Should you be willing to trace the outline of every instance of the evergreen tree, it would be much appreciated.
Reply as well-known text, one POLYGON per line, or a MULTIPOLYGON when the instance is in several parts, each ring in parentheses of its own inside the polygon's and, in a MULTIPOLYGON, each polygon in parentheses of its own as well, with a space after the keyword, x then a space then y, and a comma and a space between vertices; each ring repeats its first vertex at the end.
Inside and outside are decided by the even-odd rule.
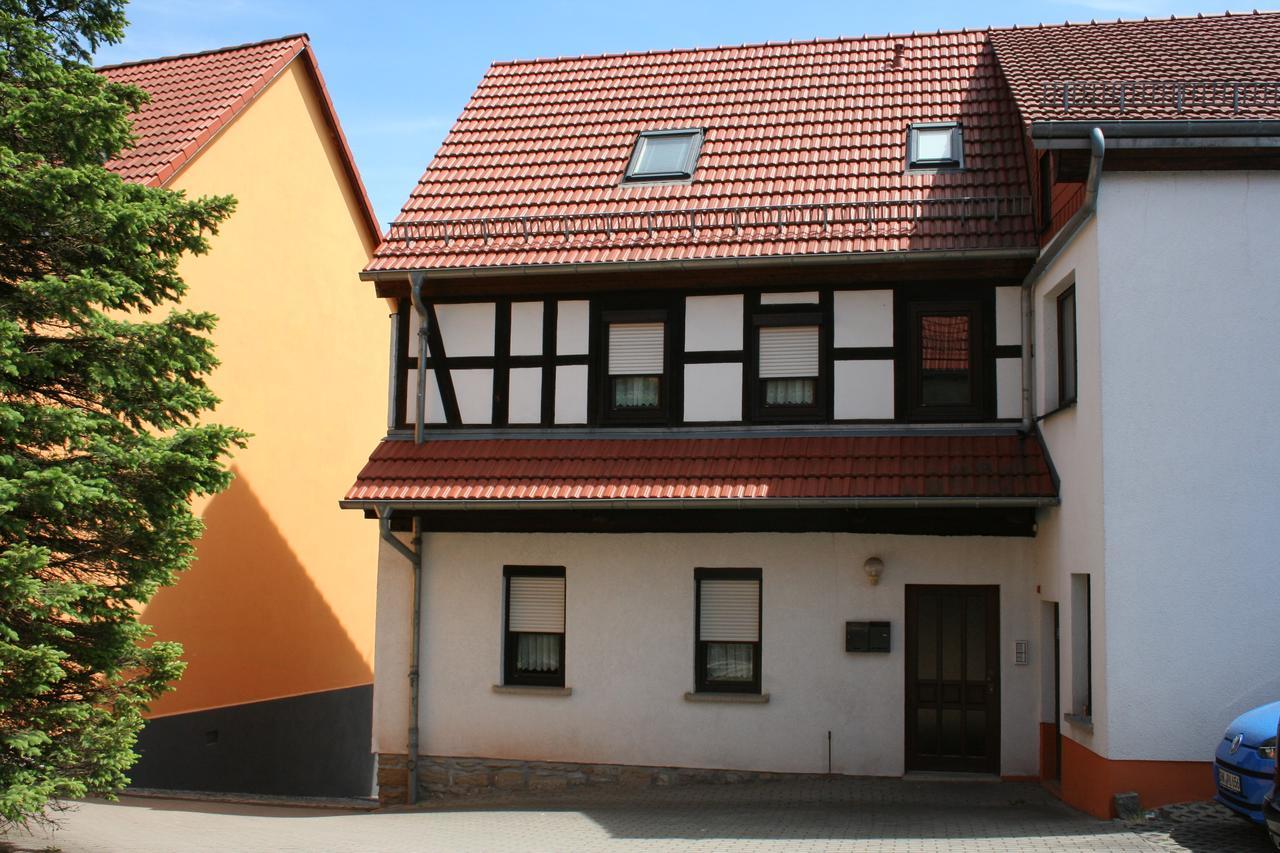
POLYGON ((149 641, 137 609, 190 562, 201 527, 190 500, 225 488, 230 479, 224 457, 245 438, 237 429, 198 422, 217 402, 204 380, 216 363, 210 338, 214 317, 177 308, 185 288, 177 270, 183 254, 204 252, 207 238, 234 207, 231 197, 188 199, 178 192, 126 183, 102 164, 132 142, 128 115, 145 100, 139 89, 109 83, 87 64, 94 49, 121 40, 125 24, 122 0, 0 0, 0 827, 42 817, 58 799, 116 791, 126 783, 144 710, 181 673, 180 646, 149 641))

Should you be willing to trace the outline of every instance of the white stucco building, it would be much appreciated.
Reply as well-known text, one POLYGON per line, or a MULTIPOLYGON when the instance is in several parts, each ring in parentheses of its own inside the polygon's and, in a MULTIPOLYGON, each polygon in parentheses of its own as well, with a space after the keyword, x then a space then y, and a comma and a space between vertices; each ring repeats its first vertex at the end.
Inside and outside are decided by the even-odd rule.
POLYGON ((1250 602, 1274 578, 1280 463, 1266 442, 1280 406, 1268 345, 1280 252, 1274 92, 1241 79, 1213 57, 1242 56, 1271 75, 1278 14, 853 39, 497 64, 488 73, 364 274, 392 304, 388 432, 342 503, 380 524, 374 734, 383 800, 478 787, 693 783, 783 773, 900 774, 942 772, 1044 780, 1072 804, 1106 817, 1116 792, 1137 791, 1147 806, 1211 793, 1211 755, 1227 720, 1280 691, 1257 665, 1270 651, 1266 603, 1250 602), (1122 62, 1143 67, 1142 85, 1115 79, 1122 62), (1170 43, 1204 47, 1177 57, 1170 43))

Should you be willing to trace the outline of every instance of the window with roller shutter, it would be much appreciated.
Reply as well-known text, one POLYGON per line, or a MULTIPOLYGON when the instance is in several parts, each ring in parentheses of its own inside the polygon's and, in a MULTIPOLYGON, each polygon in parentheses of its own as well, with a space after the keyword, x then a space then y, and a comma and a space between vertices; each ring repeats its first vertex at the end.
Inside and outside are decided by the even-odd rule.
POLYGON ((757 369, 754 408, 755 417, 760 420, 818 420, 822 413, 822 359, 821 326, 817 315, 764 314, 756 318, 756 347, 757 369))
POLYGON ((604 362, 603 414, 608 421, 655 422, 665 419, 667 408, 667 385, 666 330, 665 313, 660 311, 607 312, 603 317, 605 353, 604 362))
POLYGON ((504 684, 511 685, 564 686, 565 635, 565 571, 563 567, 525 566, 506 566, 504 570, 505 602, 505 631, 504 684))
POLYGON ((761 693, 761 569, 695 569, 696 599, 695 684, 697 692, 761 693))

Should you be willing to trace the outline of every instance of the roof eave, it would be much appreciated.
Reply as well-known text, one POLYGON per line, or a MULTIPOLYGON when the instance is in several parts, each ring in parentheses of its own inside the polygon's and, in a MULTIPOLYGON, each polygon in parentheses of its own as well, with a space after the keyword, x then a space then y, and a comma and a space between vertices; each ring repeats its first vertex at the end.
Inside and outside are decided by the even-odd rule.
POLYGON ((476 511, 497 510, 542 510, 727 509, 757 510, 798 509, 930 509, 953 508, 986 509, 1037 508, 1058 506, 1061 500, 1057 496, 976 497, 903 497, 787 498, 685 498, 671 499, 649 498, 625 499, 501 499, 379 500, 345 499, 338 502, 342 509, 370 510, 380 514, 387 511, 464 510, 476 511))
POLYGON ((837 253, 643 261, 624 261, 556 264, 549 263, 478 267, 434 268, 403 268, 391 270, 363 270, 359 277, 366 281, 404 280, 413 272, 424 272, 432 278, 447 279, 542 275, 596 274, 604 272, 650 272, 753 268, 825 264, 829 265, 898 262, 916 262, 970 260, 1034 260, 1040 251, 1036 246, 1014 248, 837 253))

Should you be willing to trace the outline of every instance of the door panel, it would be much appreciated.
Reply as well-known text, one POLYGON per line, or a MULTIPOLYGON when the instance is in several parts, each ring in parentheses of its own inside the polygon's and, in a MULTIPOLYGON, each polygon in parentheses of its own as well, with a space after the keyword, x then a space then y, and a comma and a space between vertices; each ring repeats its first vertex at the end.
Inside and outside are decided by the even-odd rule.
POLYGON ((906 586, 906 769, 999 773, 999 598, 996 586, 906 586))

